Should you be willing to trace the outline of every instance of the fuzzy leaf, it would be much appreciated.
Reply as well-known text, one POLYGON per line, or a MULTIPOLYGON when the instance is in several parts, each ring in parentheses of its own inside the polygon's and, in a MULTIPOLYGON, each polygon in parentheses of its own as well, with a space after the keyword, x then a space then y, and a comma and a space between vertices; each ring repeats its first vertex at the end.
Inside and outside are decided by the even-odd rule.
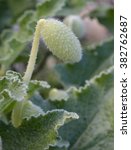
POLYGON ((37 90, 41 88, 45 89, 46 87, 46 89, 50 88, 50 85, 45 81, 31 80, 29 83, 29 85, 28 96, 32 96, 33 93, 37 90))
POLYGON ((16 150, 16 148, 19 148, 19 150, 42 150, 49 149, 47 148, 51 145, 55 145, 57 141, 58 135, 57 129, 60 127, 66 122, 73 119, 77 119, 79 117, 74 113, 70 113, 63 110, 55 110, 53 111, 48 112, 44 115, 42 115, 37 118, 33 118, 28 121, 25 120, 22 125, 22 126, 17 129, 8 124, 8 126, 0 122, 0 135, 2 139, 3 150, 16 150), (16 138, 11 138, 14 137, 16 138))
POLYGON ((33 34, 35 31, 36 21, 35 12, 31 10, 29 11, 24 12, 24 14, 19 18, 17 22, 18 22, 18 31, 15 35, 15 37, 18 37, 19 35, 19 39, 16 39, 21 43, 24 45, 24 43, 26 44, 28 42, 32 40, 33 34), (28 39, 24 38, 27 37, 28 37, 28 39))
POLYGON ((4 40, 0 47, 0 49, 2 52, 0 54, 0 62, 4 67, 2 68, 7 68, 16 58, 24 48, 25 46, 24 44, 17 40, 19 39, 16 35, 16 40, 15 38, 15 34, 17 33, 13 32, 12 33, 12 37, 11 35, 10 39, 6 40, 6 39, 4 40))
POLYGON ((21 125, 23 120, 26 118, 28 121, 32 116, 37 117, 44 113, 40 108, 31 102, 26 100, 33 95, 35 91, 42 87, 43 88, 49 88, 50 86, 47 82, 43 81, 41 81, 33 80, 29 82, 29 85, 26 85, 26 83, 24 83, 22 78, 20 74, 16 72, 11 71, 7 71, 5 76, 1 77, 0 80, 0 119, 4 121, 7 115, 11 112, 11 121, 14 127, 17 127, 21 125))
POLYGON ((65 141, 61 139, 59 139, 61 140, 57 142, 56 146, 53 146, 48 149, 50 150, 68 150, 69 144, 69 142, 65 141))
POLYGON ((80 150, 97 150, 112 150, 114 149, 113 145, 113 132, 114 134, 113 125, 113 105, 113 97, 112 92, 113 94, 113 89, 107 93, 107 96, 105 97, 109 96, 108 98, 102 105, 99 109, 100 109, 97 114, 96 114, 91 122, 84 131, 82 135, 79 137, 77 141, 71 149, 72 150, 76 150, 76 148, 80 150))
POLYGON ((22 82, 22 78, 20 74, 12 71, 7 71, 5 76, 1 77, 0 80, 0 116, 2 113, 6 113, 10 112, 16 102, 19 102, 25 99, 25 97, 27 94, 27 88, 26 84, 22 82))
POLYGON ((37 14, 37 16, 41 16, 45 17, 54 16, 60 9, 61 11, 61 9, 65 4, 66 0, 43 0, 46 2, 38 4, 37 9, 38 9, 37 14))
POLYGON ((10 8, 13 15, 16 16, 21 15, 19 14, 23 13, 24 10, 29 9, 32 7, 34 7, 34 6, 36 2, 36 0, 27 0, 29 1, 25 0, 20 1, 14 0, 8 0, 8 4, 10 8))
MULTIPOLYGON (((79 143, 74 149, 73 147, 79 140, 83 134, 88 133, 85 135, 88 135, 87 140, 85 140, 85 144, 83 141, 83 145, 86 144, 89 146, 87 141, 90 136, 93 143, 94 141, 94 147, 97 143, 94 139, 99 136, 100 133, 104 138, 109 136, 108 135, 109 130, 113 133, 113 123, 112 118, 110 121, 110 116, 113 118, 113 113, 114 112, 109 109, 111 107, 113 111, 113 105, 105 109, 105 105, 106 107, 108 102, 109 103, 114 104, 112 103, 113 95, 113 71, 114 70, 110 69, 106 72, 104 72, 97 76, 93 79, 87 82, 86 85, 78 90, 74 91, 75 92, 75 96, 76 98, 71 97, 64 106, 63 109, 71 110, 75 112, 77 112, 80 117, 80 119, 74 124, 72 123, 64 127, 62 131, 61 129, 62 137, 65 137, 65 140, 69 140, 71 143, 71 147, 73 150, 77 147, 77 148, 79 150, 81 150, 81 147, 78 147, 79 143), (89 129, 86 133, 86 130, 89 126, 93 128, 92 134, 88 132, 92 129, 89 129), (102 115, 105 111, 106 110, 107 110, 107 114, 102 116, 102 115), (96 122, 100 122, 99 123, 98 127, 96 122), (108 116, 108 112, 110 114, 109 118, 108 116), (102 110, 103 108, 104 106, 104 110, 102 110), (105 127, 103 125, 104 123, 105 127), (108 125, 108 127, 105 126, 108 125), (103 126, 103 128, 100 127, 103 126), (74 131, 78 130, 77 131, 77 132, 74 131)), ((112 144, 113 146, 113 134, 112 134, 111 138, 112 140, 112 144)), ((99 144, 101 142, 101 138, 99 138, 98 140, 99 144)), ((109 149, 112 150, 112 146, 109 149)), ((89 148, 85 148, 85 150, 87 149, 89 148)), ((104 145, 100 146, 103 147, 103 146, 104 145)))
POLYGON ((109 60, 108 62, 107 59, 110 58, 113 54, 113 49, 114 51, 113 45, 113 41, 112 39, 108 41, 103 43, 102 45, 102 43, 99 45, 92 47, 89 48, 82 53, 84 53, 83 56, 82 60, 78 63, 74 64, 61 64, 56 66, 56 70, 58 71, 60 78, 62 82, 65 86, 68 85, 83 85, 85 81, 85 80, 89 80, 92 77, 99 73, 103 70, 108 68, 109 67, 113 65, 113 60, 111 61, 109 60))
POLYGON ((7 71, 5 76, 1 77, 0 80, 0 92, 1 96, 5 97, 4 96, 3 92, 4 94, 5 92, 9 94, 7 95, 9 95, 11 99, 13 99, 17 101, 22 101, 27 93, 27 88, 26 84, 22 82, 22 78, 20 74, 12 71, 7 71))
POLYGON ((62 109, 66 109, 66 110, 75 112, 80 116, 79 120, 73 122, 66 125, 60 129, 60 134, 63 138, 65 140, 70 142, 70 149, 74 149, 81 150, 81 144, 80 147, 76 147, 80 144, 79 141, 81 142, 84 139, 81 140, 81 137, 85 136, 85 143, 82 143, 83 148, 86 144, 90 147, 84 149, 93 148, 89 145, 93 142, 94 148, 98 144, 103 143, 100 147, 104 149, 104 144, 109 144, 102 141, 102 140, 107 138, 106 142, 109 139, 111 142, 109 149, 112 150, 113 140, 113 101, 112 103, 113 97, 113 69, 112 67, 107 70, 102 72, 101 73, 90 80, 86 81, 86 84, 78 89, 74 87, 70 89, 71 94, 67 102, 61 101, 57 101, 51 102, 53 101, 45 102, 44 101, 43 108, 48 107, 48 109, 55 109, 53 108, 62 109), (103 138, 98 138, 100 133, 103 138), (105 127, 101 128, 102 127, 104 123, 105 127), (88 143, 89 138, 90 136, 90 142, 88 143), (96 123, 98 120, 99 124, 96 123), (108 133, 112 133, 108 135, 108 133), (107 112, 104 111, 106 110, 107 112), (87 132, 85 131, 88 130, 87 132), (88 134, 89 131, 89 136, 88 134), (77 146, 74 145, 76 144, 77 146), (72 147, 74 146, 75 148, 72 147))
POLYGON ((41 108, 36 105, 35 105, 30 101, 26 101, 24 105, 23 110, 22 119, 26 119, 29 120, 32 116, 37 118, 39 115, 44 114, 44 113, 41 108))
POLYGON ((25 119, 29 120, 31 117, 36 117, 36 118, 41 115, 44 114, 44 113, 41 108, 33 104, 32 102, 28 101, 23 101, 25 102, 20 102, 16 103, 14 107, 12 112, 11 121, 14 127, 18 127, 23 123, 21 122, 25 119))
POLYGON ((2 115, 3 117, 3 113, 7 113, 10 112, 16 102, 15 100, 10 97, 9 93, 10 92, 5 90, 0 96, 1 96, 0 101, 0 119, 2 115))

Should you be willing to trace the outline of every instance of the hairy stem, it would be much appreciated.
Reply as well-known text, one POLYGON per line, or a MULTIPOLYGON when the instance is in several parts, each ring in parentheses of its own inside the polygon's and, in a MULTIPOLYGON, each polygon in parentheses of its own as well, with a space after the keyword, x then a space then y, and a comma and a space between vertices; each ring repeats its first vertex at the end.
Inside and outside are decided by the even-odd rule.
POLYGON ((32 75, 35 65, 38 51, 39 43, 41 32, 42 29, 45 21, 44 19, 40 19, 37 24, 36 27, 36 28, 33 41, 31 52, 29 60, 25 74, 23 78, 23 79, 27 84, 29 82, 32 76, 32 75))

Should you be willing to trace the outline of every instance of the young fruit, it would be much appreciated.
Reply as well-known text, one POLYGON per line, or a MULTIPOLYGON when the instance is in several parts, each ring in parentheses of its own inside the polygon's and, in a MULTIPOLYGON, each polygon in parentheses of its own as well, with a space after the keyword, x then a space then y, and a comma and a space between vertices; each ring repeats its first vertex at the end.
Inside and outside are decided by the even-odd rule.
POLYGON ((72 31, 64 24, 61 22, 57 20, 53 19, 47 19, 49 20, 45 20, 44 24, 43 22, 43 27, 41 35, 42 35, 45 43, 51 52, 55 55, 62 60, 67 63, 72 63, 79 62, 81 60, 82 54, 82 49, 79 41, 72 31))
POLYGON ((64 19, 64 22, 67 26, 71 28, 71 29, 74 33, 79 39, 83 38, 85 34, 85 28, 84 23, 81 17, 79 16, 72 15, 67 17, 64 19))
POLYGON ((62 60, 67 63, 73 63, 78 62, 81 60, 82 54, 82 49, 79 41, 72 31, 63 23, 57 20, 53 19, 49 19, 45 20, 46 19, 40 19, 37 24, 35 34, 34 32, 34 37, 32 47, 30 56, 27 68, 24 76, 23 79, 26 83, 29 83, 30 80, 34 69, 38 51, 39 43, 40 36, 42 36, 44 41, 46 45, 52 53, 62 60))
POLYGON ((49 99, 52 101, 56 101, 54 100, 61 101, 61 100, 68 101, 66 100, 70 97, 69 96, 67 92, 63 90, 59 90, 55 88, 53 88, 49 93, 49 99))

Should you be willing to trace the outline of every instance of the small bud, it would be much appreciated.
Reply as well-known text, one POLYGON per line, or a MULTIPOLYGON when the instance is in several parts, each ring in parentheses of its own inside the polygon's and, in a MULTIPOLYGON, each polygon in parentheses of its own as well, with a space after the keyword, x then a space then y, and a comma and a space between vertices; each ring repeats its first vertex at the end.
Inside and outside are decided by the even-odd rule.
POLYGON ((79 62, 81 60, 82 54, 82 49, 79 41, 72 31, 64 24, 61 22, 57 20, 53 19, 49 19, 44 22, 44 23, 42 31, 42 35, 46 45, 52 53, 62 60, 67 63, 72 63, 79 62))
POLYGON ((83 38, 85 34, 85 26, 83 20, 82 21, 81 17, 73 15, 69 16, 64 19, 64 23, 69 27, 71 28, 71 29, 74 33, 79 39, 83 38))
POLYGON ((55 101, 55 100, 59 101, 63 100, 67 101, 69 97, 68 93, 66 91, 62 90, 58 90, 54 88, 54 89, 51 90, 49 94, 49 97, 51 101, 55 101))

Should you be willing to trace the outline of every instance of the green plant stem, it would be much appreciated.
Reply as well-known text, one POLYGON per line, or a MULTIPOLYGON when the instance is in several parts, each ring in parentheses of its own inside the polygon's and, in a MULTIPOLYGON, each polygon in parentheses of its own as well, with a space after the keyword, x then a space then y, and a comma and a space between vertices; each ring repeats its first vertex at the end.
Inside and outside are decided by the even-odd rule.
POLYGON ((37 24, 36 27, 36 28, 33 41, 31 52, 29 60, 25 74, 23 78, 23 79, 27 84, 29 82, 32 76, 32 75, 35 65, 38 51, 39 43, 41 32, 42 29, 45 21, 44 19, 40 19, 37 24))
MULTIPOLYGON (((27 83, 28 84, 32 76, 36 61, 38 51, 39 43, 41 32, 42 29, 45 21, 44 19, 40 19, 37 24, 36 27, 36 28, 33 41, 31 52, 27 67, 25 74, 23 77, 23 81, 27 83)), ((14 126, 17 127, 21 125, 22 119, 22 113, 23 107, 25 103, 25 102, 27 99, 27 97, 25 97, 25 99, 18 104, 17 105, 16 109, 14 111, 12 118, 14 126), (17 114, 15 116, 15 112, 16 110, 17 114), (20 117, 17 117, 18 116, 20 117), (17 119, 18 118, 20 119, 17 119)))

